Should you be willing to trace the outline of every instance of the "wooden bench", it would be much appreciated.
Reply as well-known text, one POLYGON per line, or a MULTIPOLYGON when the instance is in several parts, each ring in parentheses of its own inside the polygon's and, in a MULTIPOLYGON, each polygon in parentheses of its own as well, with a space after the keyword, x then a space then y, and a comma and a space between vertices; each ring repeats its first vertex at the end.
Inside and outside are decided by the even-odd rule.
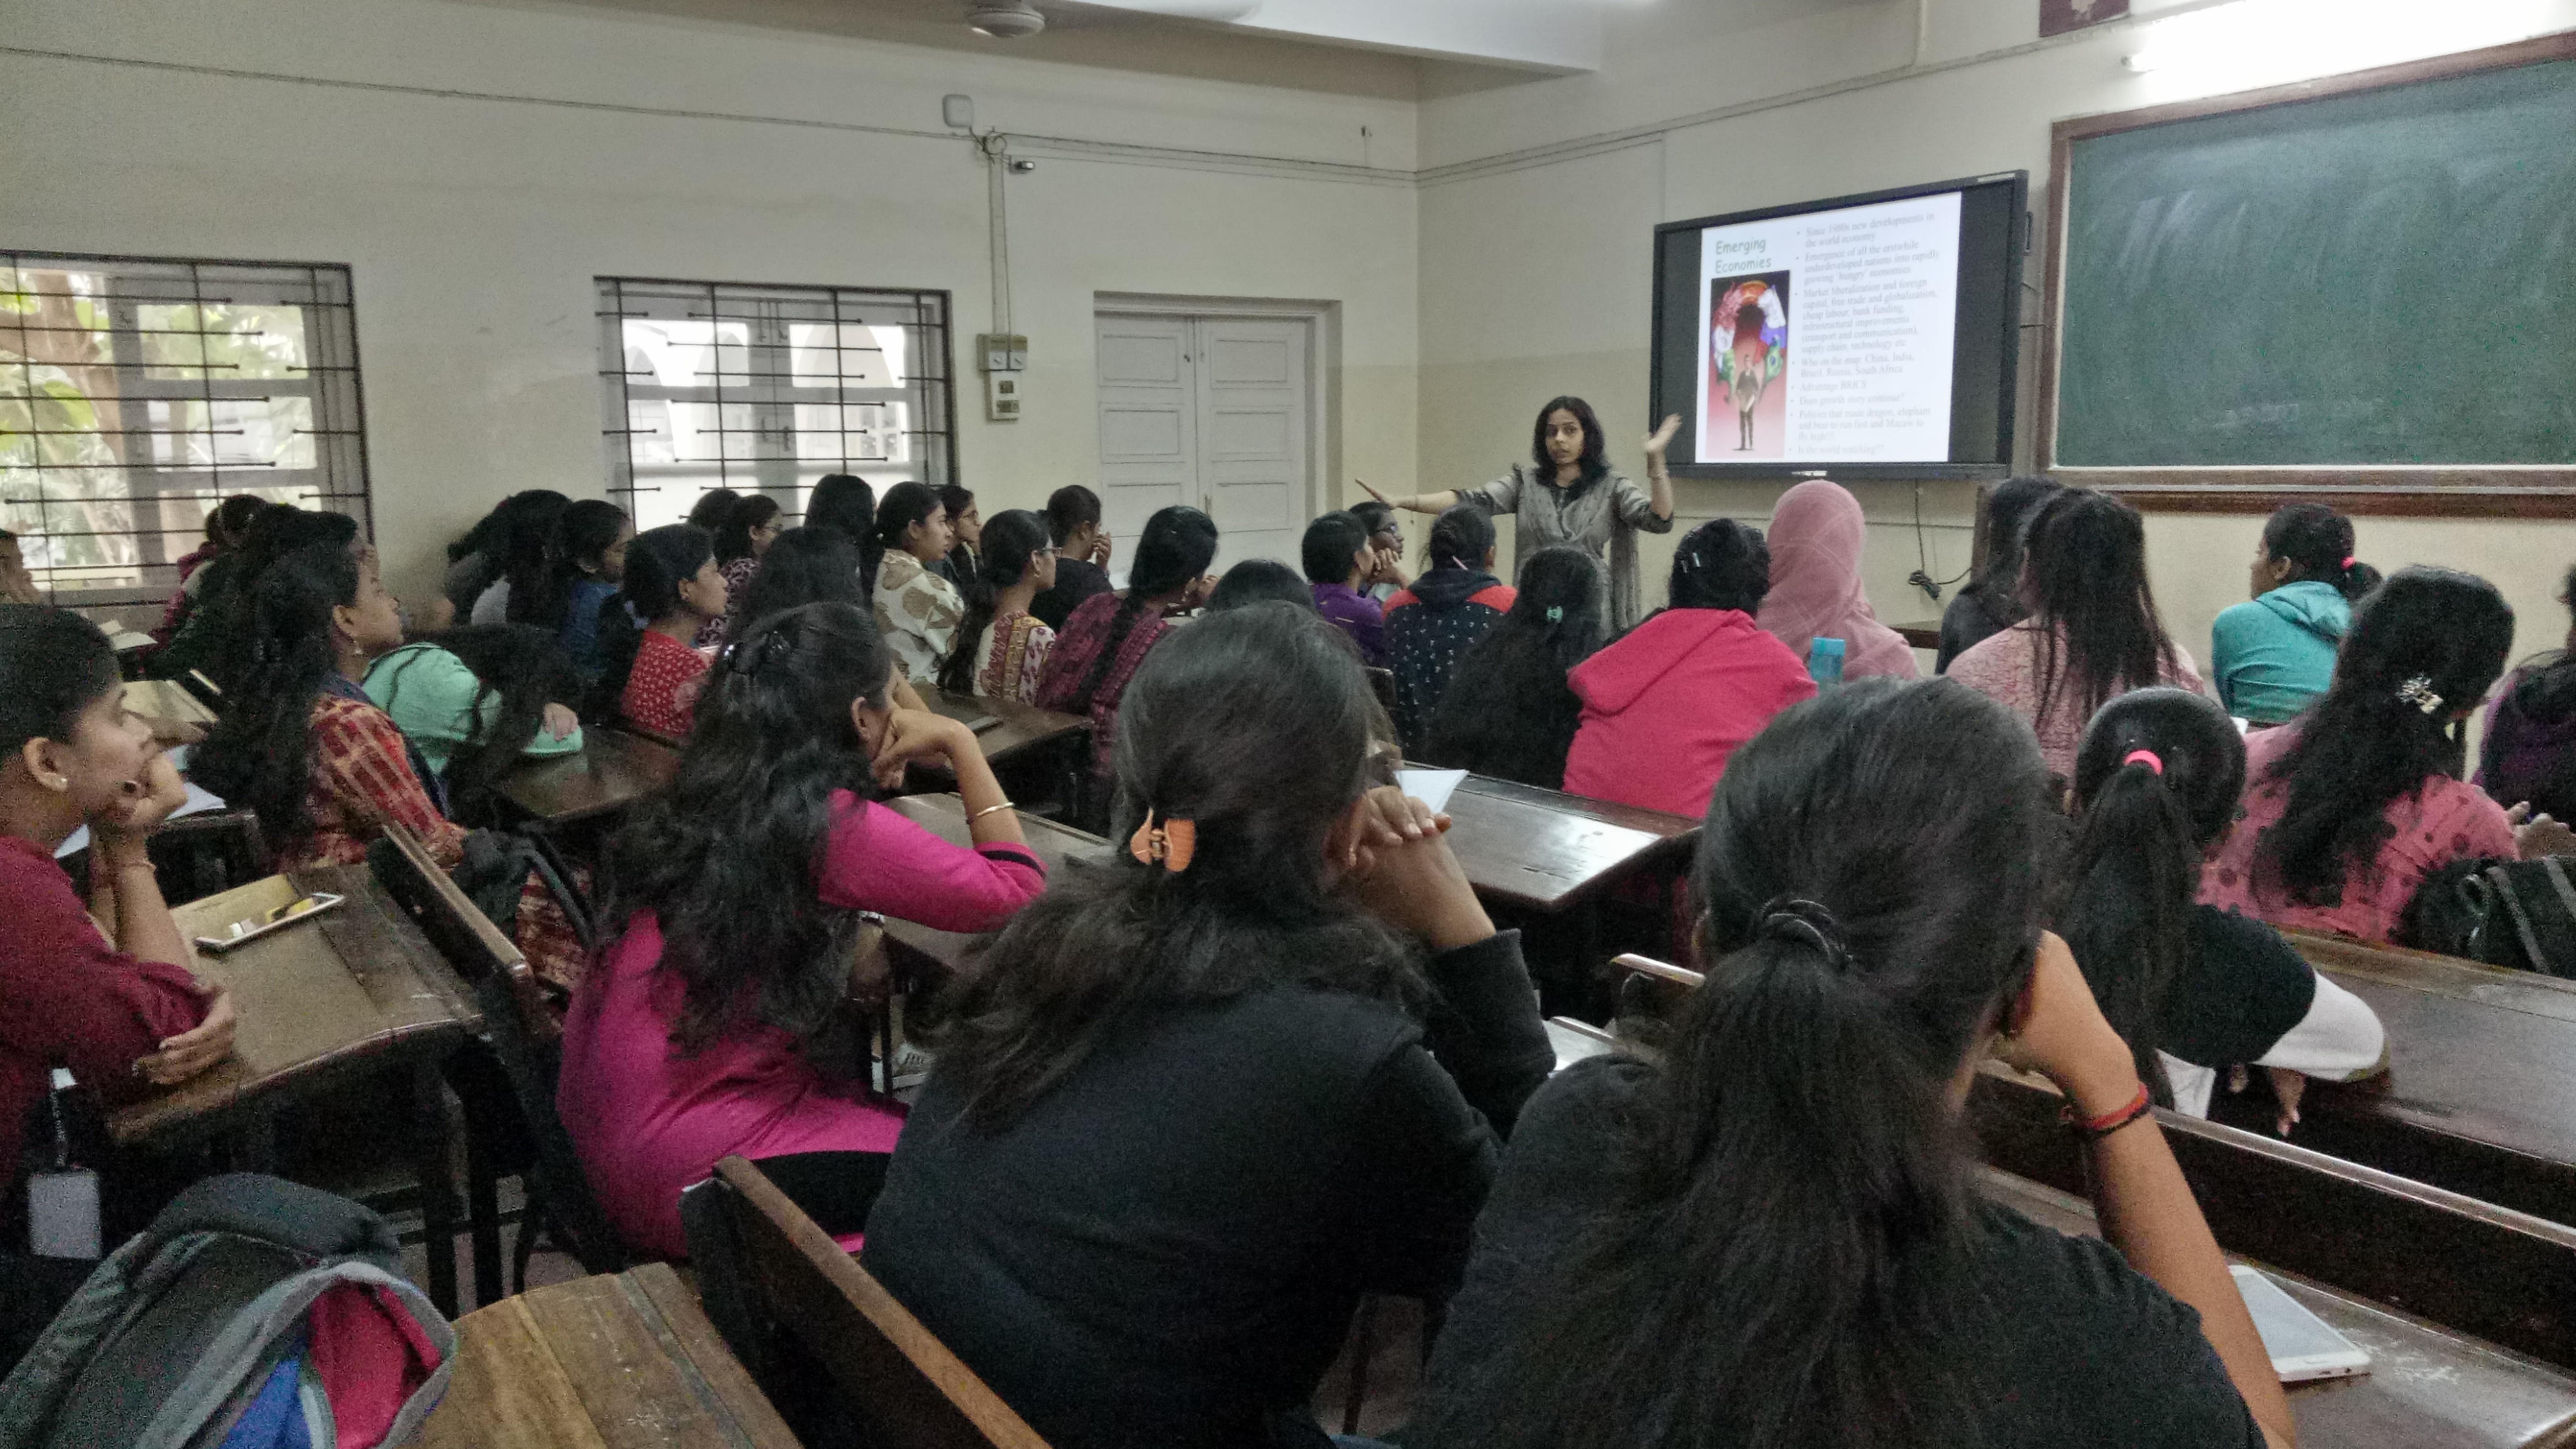
MULTIPOLYGON (((815 1406, 858 1430, 856 1438, 879 1449, 1045 1449, 1045 1441, 751 1162, 735 1155, 717 1162, 713 1179, 690 1189, 682 1210, 708 1307, 727 1306, 716 1322, 756 1379, 764 1371, 805 1379, 805 1369, 818 1370, 839 1392, 829 1403, 815 1406)), ((783 1382, 781 1393, 812 1385, 783 1382)))
POLYGON ((430 1449, 799 1449, 798 1441, 723 1343, 671 1266, 654 1262, 623 1273, 546 1286, 479 1309, 457 1321, 458 1346, 449 1390, 423 1426, 421 1442, 430 1449))

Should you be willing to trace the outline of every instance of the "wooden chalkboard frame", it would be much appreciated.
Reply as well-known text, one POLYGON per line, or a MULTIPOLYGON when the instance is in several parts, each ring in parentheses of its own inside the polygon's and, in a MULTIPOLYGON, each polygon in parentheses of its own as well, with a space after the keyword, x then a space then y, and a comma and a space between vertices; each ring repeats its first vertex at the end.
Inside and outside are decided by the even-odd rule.
POLYGON ((2267 513, 2281 504, 2302 499, 2327 503, 2350 514, 2576 518, 2576 467, 2553 465, 2383 465, 2324 467, 2058 467, 2056 459, 2071 148, 2077 140, 2163 124, 2553 61, 2576 60, 2576 30, 2503 45, 2268 88, 2058 121, 2052 127, 2038 388, 2035 406, 2038 466, 2066 483, 2114 491, 2150 512, 2267 513))

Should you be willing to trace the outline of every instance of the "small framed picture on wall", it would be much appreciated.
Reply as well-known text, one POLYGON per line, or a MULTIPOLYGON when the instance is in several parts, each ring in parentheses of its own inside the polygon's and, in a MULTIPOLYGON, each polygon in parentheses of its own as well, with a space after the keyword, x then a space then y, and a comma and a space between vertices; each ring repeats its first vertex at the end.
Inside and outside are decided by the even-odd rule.
POLYGON ((2039 34, 2045 38, 2124 17, 2130 13, 2130 0, 2039 0, 2039 34))

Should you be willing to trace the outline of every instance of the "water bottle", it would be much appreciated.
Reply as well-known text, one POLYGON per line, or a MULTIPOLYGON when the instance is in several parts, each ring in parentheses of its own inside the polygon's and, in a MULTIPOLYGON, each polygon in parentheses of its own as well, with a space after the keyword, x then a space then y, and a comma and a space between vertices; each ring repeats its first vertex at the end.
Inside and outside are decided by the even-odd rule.
POLYGON ((1847 643, 1841 638, 1818 637, 1813 639, 1807 661, 1808 671, 1821 690, 1837 687, 1842 681, 1847 643))

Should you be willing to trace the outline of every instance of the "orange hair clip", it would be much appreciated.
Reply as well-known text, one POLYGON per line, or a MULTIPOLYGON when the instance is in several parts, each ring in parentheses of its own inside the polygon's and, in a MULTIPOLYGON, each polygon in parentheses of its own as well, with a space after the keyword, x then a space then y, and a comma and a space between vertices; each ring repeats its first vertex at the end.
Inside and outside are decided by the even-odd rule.
POLYGON ((1151 810, 1132 836, 1129 845, 1130 854, 1139 862, 1148 864, 1161 863, 1167 871, 1177 874, 1187 869, 1193 857, 1195 845, 1194 823, 1186 819, 1168 819, 1160 826, 1156 826, 1154 814, 1151 810))

